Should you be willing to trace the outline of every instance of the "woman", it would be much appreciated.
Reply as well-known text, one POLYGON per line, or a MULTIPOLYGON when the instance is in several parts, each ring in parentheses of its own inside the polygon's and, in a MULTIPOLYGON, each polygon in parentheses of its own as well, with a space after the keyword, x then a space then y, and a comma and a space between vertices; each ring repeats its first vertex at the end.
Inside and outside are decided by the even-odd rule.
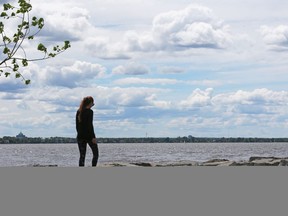
POLYGON ((99 154, 98 147, 95 134, 94 132, 93 121, 93 112, 91 109, 94 105, 94 99, 90 96, 84 98, 83 99, 77 112, 76 117, 76 121, 77 139, 80 155, 79 164, 80 168, 85 166, 85 159, 86 155, 87 143, 88 143, 93 153, 92 166, 96 167, 98 160, 99 154))

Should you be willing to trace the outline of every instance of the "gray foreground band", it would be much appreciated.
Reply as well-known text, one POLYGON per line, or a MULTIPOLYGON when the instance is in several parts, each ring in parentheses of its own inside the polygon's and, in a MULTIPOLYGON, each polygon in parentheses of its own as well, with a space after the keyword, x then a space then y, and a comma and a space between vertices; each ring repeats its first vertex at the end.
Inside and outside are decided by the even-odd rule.
POLYGON ((171 216, 203 216, 258 216, 287 215, 288 209, 287 194, 288 190, 287 183, 288 172, 287 168, 269 167, 215 167, 133 168, 129 167, 123 168, 44 168, 23 167, 19 168, 0 168, 0 215, 7 216, 69 216, 83 216, 88 215, 111 216, 171 216))

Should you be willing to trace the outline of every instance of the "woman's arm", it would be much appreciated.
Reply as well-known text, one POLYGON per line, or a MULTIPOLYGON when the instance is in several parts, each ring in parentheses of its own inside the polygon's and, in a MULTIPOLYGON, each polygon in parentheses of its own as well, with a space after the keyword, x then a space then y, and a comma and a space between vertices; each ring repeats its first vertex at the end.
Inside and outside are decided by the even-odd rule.
POLYGON ((89 114, 90 112, 89 121, 89 129, 91 130, 89 130, 91 134, 90 134, 92 138, 96 138, 95 131, 94 133, 93 119, 93 112, 91 109, 90 111, 89 114))
POLYGON ((76 130, 78 134, 79 132, 79 123, 78 119, 79 111, 77 111, 76 114, 76 119, 75 117, 76 125, 76 130))

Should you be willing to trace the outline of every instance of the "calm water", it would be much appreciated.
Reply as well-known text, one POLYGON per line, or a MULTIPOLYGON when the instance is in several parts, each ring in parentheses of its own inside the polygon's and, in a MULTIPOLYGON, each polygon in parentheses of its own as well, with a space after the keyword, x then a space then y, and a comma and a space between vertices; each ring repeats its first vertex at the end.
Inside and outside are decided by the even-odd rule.
MULTIPOLYGON (((156 143, 154 144, 99 144, 99 151, 100 155, 99 159, 99 163, 116 162, 169 162, 192 161, 197 161, 201 162, 216 158, 227 159, 236 161, 247 160, 252 156, 265 156, 288 157, 288 143, 196 143, 160 144, 156 143)), ((6 145, 0 144, 0 167, 23 166, 37 164, 43 164, 47 165, 56 164, 61 167, 74 167, 78 165, 78 144, 16 144, 6 145)), ((90 148, 88 146, 87 149, 86 166, 90 166, 92 155, 90 148)))

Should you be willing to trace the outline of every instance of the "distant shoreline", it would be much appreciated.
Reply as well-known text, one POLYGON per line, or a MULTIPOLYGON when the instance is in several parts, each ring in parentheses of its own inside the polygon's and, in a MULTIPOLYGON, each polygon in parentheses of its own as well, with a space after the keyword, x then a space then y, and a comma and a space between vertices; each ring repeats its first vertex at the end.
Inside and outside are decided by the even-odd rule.
MULTIPOLYGON (((177 138, 164 137, 154 138, 156 137, 134 138, 97 138, 98 143, 104 144, 131 143, 283 143, 288 142, 288 138, 251 138, 239 137, 235 138, 231 137, 228 138, 224 137, 219 138, 205 137, 199 137, 187 136, 189 137, 183 136, 185 137, 175 137, 177 138)), ((2 138, 0 138, 0 145, 3 144, 62 144, 77 143, 76 138, 59 137, 41 138, 42 137, 33 138, 27 137, 21 138, 5 136, 2 138)))

